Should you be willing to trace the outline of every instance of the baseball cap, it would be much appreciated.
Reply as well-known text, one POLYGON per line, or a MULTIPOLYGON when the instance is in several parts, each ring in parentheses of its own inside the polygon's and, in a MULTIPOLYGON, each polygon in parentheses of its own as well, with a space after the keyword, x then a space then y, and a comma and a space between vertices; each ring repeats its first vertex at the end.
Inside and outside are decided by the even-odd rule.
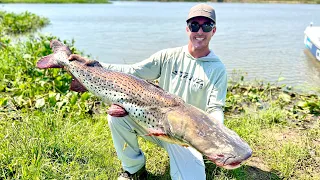
POLYGON ((200 16, 208 18, 212 20, 213 20, 214 23, 216 23, 216 19, 215 10, 209 5, 202 3, 199 4, 194 6, 190 9, 187 20, 186 20, 187 22, 191 19, 195 17, 199 17, 200 16))

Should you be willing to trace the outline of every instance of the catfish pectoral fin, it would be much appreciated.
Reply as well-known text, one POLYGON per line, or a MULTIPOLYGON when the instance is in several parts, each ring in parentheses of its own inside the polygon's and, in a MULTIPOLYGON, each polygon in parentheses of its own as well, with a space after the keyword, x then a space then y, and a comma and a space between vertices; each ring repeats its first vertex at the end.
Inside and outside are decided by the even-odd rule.
POLYGON ((88 91, 77 79, 73 78, 71 82, 70 89, 70 90, 78 92, 84 92, 88 91))
POLYGON ((128 112, 122 107, 116 104, 112 104, 108 110, 107 113, 112 116, 115 117, 123 117, 128 115, 128 112))

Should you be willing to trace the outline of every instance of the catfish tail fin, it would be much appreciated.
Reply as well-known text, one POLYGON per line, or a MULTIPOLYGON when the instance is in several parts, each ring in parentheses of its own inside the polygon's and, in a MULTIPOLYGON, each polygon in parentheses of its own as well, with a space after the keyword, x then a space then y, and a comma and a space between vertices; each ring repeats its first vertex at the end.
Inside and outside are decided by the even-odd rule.
POLYGON ((61 42, 57 40, 51 40, 50 45, 54 53, 44 57, 42 57, 37 63, 37 67, 41 69, 54 68, 63 68, 62 64, 61 63, 62 59, 67 58, 71 55, 71 50, 65 45, 61 42))
POLYGON ((56 68, 62 68, 64 67, 56 63, 55 59, 54 58, 54 54, 50 54, 50 55, 44 57, 40 59, 37 63, 37 67, 41 69, 56 68))

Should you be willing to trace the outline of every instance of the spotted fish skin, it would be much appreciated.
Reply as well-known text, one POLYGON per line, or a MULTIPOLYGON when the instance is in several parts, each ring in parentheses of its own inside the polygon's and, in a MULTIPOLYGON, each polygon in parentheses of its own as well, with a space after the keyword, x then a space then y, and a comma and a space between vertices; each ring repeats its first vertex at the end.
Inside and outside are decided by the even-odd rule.
POLYGON ((117 104, 126 110, 131 118, 142 127, 151 135, 158 136, 159 139, 173 143, 193 147, 206 156, 219 166, 229 169, 233 169, 239 167, 241 162, 251 157, 252 151, 248 144, 241 139, 237 134, 220 123, 201 110, 191 105, 187 104, 179 97, 171 94, 167 92, 155 85, 131 75, 119 72, 104 69, 97 61, 87 60, 77 60, 71 61, 67 59, 71 54, 69 48, 57 40, 54 40, 50 42, 54 53, 40 59, 37 63, 37 68, 64 68, 72 75, 74 79, 71 84, 71 89, 82 92, 88 90, 107 103, 117 104))
POLYGON ((127 111, 130 117, 135 119, 139 123, 153 129, 159 129, 165 132, 165 123, 161 121, 164 117, 164 111, 179 105, 183 102, 181 99, 166 92, 154 85, 131 75, 126 74, 113 71, 109 71, 103 68, 98 65, 94 66, 88 66, 74 60, 68 71, 73 74, 73 76, 77 78, 86 89, 102 99, 105 102, 119 105, 127 111))

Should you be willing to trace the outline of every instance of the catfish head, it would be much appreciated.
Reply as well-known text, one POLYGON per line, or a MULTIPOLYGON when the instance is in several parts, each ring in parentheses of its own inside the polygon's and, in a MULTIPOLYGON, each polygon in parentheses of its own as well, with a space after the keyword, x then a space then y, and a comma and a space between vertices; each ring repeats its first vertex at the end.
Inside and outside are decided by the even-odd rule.
POLYGON ((193 106, 189 105, 185 105, 184 107, 179 107, 167 113, 167 120, 170 128, 169 131, 172 136, 178 139, 183 142, 185 142, 196 149, 217 165, 222 167, 226 169, 234 169, 240 167, 241 162, 245 161, 247 159, 252 155, 252 151, 248 144, 244 141, 233 131, 229 129, 221 123, 217 121, 212 117, 211 117, 201 110, 193 106))

